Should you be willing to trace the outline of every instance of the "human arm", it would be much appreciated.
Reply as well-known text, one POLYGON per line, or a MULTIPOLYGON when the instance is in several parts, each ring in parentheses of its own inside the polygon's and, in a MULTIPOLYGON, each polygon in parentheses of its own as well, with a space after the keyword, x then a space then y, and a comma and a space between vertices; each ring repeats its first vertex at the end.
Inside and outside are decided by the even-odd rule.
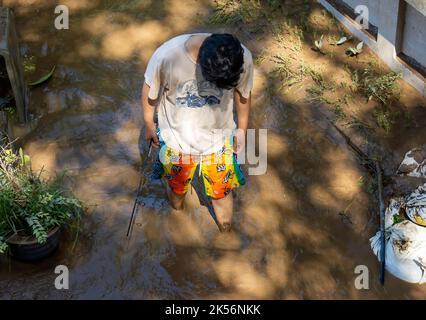
POLYGON ((251 104, 251 92, 248 97, 249 98, 244 98, 238 90, 234 90, 234 101, 237 114, 237 133, 234 137, 234 152, 239 153, 245 146, 246 133, 248 127, 249 115, 251 104))
POLYGON ((236 109, 237 117, 237 132, 234 138, 234 152, 237 153, 241 152, 244 149, 249 119, 249 114, 251 106, 251 91, 253 87, 253 63, 252 56, 249 50, 244 47, 244 71, 240 77, 239 83, 234 91, 234 104, 236 109))
POLYGON ((142 90, 142 109, 145 128, 145 138, 148 142, 152 140, 154 145, 158 147, 159 145, 158 138, 156 132, 156 127, 154 121, 154 116, 156 101, 149 98, 149 92, 150 88, 146 82, 144 82, 142 90))

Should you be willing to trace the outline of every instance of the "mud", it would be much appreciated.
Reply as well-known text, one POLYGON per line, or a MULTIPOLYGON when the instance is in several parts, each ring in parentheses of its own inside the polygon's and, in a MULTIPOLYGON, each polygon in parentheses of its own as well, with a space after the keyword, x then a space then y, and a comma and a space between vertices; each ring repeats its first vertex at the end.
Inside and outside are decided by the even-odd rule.
MULTIPOLYGON (((370 248, 368 240, 377 230, 377 204, 361 183, 367 174, 321 111, 303 101, 304 89, 287 95, 267 95, 266 70, 256 66, 251 127, 268 129, 268 169, 265 175, 248 177, 247 185, 236 192, 234 231, 229 234, 220 234, 206 206, 201 204, 197 195, 198 183, 188 194, 185 211, 177 212, 170 209, 161 183, 146 184, 139 199, 141 203, 131 241, 126 238, 127 227, 139 178, 138 166, 147 149, 141 141, 143 128, 139 102, 144 70, 148 59, 158 45, 170 37, 185 32, 219 30, 204 23, 206 15, 212 10, 212 3, 205 1, 141 1, 60 1, 71 8, 70 30, 57 31, 53 25, 55 0, 4 0, 3 5, 14 7, 23 54, 37 56, 36 78, 57 65, 57 72, 47 84, 31 91, 31 111, 35 128, 19 142, 31 156, 34 169, 43 167, 47 175, 66 168, 71 176, 69 183, 74 191, 89 206, 75 249, 69 236, 64 239, 53 257, 36 264, 25 264, 0 257, 0 299, 84 299, 88 298, 115 299, 219 298, 258 299, 340 299, 425 298, 425 287, 407 284, 387 274, 384 288, 378 283, 378 263, 370 248), (70 289, 62 292, 54 288, 54 267, 60 264, 68 265, 70 272, 70 289), (370 290, 357 290, 354 285, 356 265, 365 265, 369 268, 370 290)), ((242 28, 220 30, 235 31, 254 53, 271 43, 271 34, 264 33, 259 41, 242 28)), ((412 140, 398 144, 399 135, 384 141, 389 146, 396 146, 403 156, 412 140)), ((332 67, 341 63, 334 57, 330 57, 328 73, 334 73, 332 67)), ((414 132, 404 127, 407 138, 421 140, 414 132)), ((308 57, 314 54, 307 46, 303 51, 308 57)), ((143 172, 149 174, 149 166, 143 172)))

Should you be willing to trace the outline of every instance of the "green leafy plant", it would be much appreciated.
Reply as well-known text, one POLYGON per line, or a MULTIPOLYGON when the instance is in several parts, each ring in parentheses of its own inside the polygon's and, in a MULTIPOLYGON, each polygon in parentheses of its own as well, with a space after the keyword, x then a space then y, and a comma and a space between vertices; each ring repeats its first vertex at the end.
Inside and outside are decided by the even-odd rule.
POLYGON ((24 72, 27 74, 33 74, 36 70, 35 57, 33 56, 24 56, 23 62, 24 72))
POLYGON ((46 242, 49 231, 58 226, 67 226, 76 221, 79 221, 83 210, 83 204, 69 192, 64 186, 63 180, 64 176, 63 174, 50 179, 41 179, 41 171, 36 173, 32 171, 30 158, 21 149, 17 153, 7 146, 5 147, 0 147, 0 253, 6 252, 8 248, 7 241, 11 236, 17 235, 21 237, 34 238, 41 244, 46 242))
POLYGON ((8 116, 11 119, 15 120, 19 117, 17 117, 16 107, 13 105, 9 104, 5 106, 0 110, 0 111, 4 111, 8 116))
POLYGON ((397 224, 405 220, 404 218, 399 215, 393 215, 393 225, 397 224))
POLYGON ((396 114, 392 113, 387 107, 379 107, 381 108, 376 108, 373 113, 373 115, 376 121, 377 125, 388 133, 390 132, 395 121, 396 114))
POLYGON ((393 72, 388 73, 381 76, 376 76, 372 74, 367 72, 365 73, 361 84, 361 88, 364 93, 369 100, 374 98, 383 104, 387 104, 391 100, 399 100, 399 91, 398 86, 396 81, 400 78, 400 75, 393 72))
POLYGON ((380 75, 373 71, 369 68, 367 68, 362 71, 354 70, 351 74, 354 90, 362 94, 366 97, 368 101, 375 99, 383 105, 388 105, 395 101, 399 100, 400 94, 400 89, 397 80, 402 76, 394 72, 390 72, 385 74, 380 75))

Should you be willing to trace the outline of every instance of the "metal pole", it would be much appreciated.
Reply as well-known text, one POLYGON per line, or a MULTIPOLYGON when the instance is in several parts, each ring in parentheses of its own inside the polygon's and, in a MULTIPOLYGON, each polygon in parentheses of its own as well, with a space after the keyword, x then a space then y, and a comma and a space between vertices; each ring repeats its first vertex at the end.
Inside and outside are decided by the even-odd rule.
POLYGON ((131 215, 127 231, 127 237, 131 237, 135 220, 136 218, 136 214, 138 206, 138 197, 141 191, 143 184, 143 177, 142 170, 151 154, 152 146, 152 141, 153 143, 152 139, 149 144, 149 149, 147 157, 145 158, 140 167, 140 172, 141 176, 140 178, 136 196, 135 199, 131 215))
POLYGON ((376 161, 376 168, 378 183, 379 204, 380 214, 380 225, 381 239, 380 262, 379 278, 382 285, 384 284, 385 270, 386 245, 385 232, 385 209, 383 196, 382 173, 380 164, 376 161))

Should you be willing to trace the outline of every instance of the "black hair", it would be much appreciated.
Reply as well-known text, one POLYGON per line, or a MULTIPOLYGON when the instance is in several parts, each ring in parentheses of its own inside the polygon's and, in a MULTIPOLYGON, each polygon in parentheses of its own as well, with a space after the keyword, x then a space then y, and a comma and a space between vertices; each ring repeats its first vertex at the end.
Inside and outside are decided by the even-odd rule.
POLYGON ((237 86, 240 76, 243 71, 244 54, 244 50, 239 40, 234 35, 223 33, 225 34, 213 34, 205 39, 200 48, 198 55, 198 62, 201 68, 202 75, 206 80, 215 84, 218 88, 227 89, 235 88, 237 86))

